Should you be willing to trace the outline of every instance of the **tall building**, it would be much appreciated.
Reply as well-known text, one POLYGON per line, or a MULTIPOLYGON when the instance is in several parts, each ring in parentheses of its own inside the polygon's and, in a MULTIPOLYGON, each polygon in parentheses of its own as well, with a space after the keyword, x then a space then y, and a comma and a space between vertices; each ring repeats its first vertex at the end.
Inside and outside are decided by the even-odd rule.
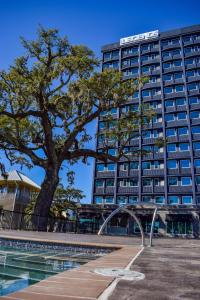
MULTIPOLYGON (((140 136, 132 139, 129 148, 131 152, 136 146, 146 150, 150 153, 140 158, 121 159, 117 164, 111 162, 106 165, 99 161, 95 162, 93 193, 93 204, 105 204, 110 205, 143 202, 152 202, 163 205, 163 209, 166 208, 172 212, 178 209, 176 218, 177 225, 173 225, 173 218, 169 220, 171 228, 165 229, 172 232, 183 231, 190 234, 193 229, 189 218, 185 218, 184 225, 180 225, 183 219, 182 212, 192 212, 194 218, 199 218, 200 193, 200 25, 188 27, 165 32, 154 31, 123 38, 119 42, 106 45, 102 47, 103 60, 102 68, 113 68, 121 71, 125 79, 147 76, 150 80, 139 91, 134 94, 132 99, 117 109, 112 110, 113 118, 119 118, 129 110, 136 110, 143 102, 156 110, 156 114, 149 129, 140 136), (156 146, 155 141, 160 137, 167 141, 166 147, 156 146)), ((98 132, 102 131, 104 127, 103 119, 101 116, 98 121, 98 132)), ((97 148, 101 149, 102 145, 100 136, 97 141, 97 148)), ((116 149, 110 148, 110 153, 115 153, 116 149)))

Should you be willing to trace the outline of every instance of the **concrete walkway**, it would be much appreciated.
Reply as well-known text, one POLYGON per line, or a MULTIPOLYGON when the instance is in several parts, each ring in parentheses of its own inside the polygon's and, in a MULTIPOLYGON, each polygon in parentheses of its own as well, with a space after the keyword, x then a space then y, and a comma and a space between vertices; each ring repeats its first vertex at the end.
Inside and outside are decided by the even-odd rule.
POLYGON ((187 300, 200 299, 200 240, 174 240, 172 239, 170 243, 165 240, 158 241, 161 245, 150 248, 146 248, 136 260, 132 266, 131 269, 145 274, 145 279, 137 282, 120 281, 117 286, 109 300, 135 300, 176 300, 180 299, 187 300))

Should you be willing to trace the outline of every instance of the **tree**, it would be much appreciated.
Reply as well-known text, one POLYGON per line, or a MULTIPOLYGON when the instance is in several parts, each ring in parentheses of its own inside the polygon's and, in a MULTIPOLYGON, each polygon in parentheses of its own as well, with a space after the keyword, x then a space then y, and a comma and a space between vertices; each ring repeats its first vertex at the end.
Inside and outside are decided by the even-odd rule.
MULTIPOLYGON (((104 118, 105 127, 103 135, 97 137, 103 139, 103 151, 99 152, 87 146, 92 137, 87 129, 87 125, 92 122, 105 111, 110 112, 112 108, 118 107, 126 103, 133 94, 143 84, 143 79, 131 80, 124 80, 120 72, 113 70, 106 70, 102 72, 98 72, 99 61, 90 49, 81 45, 71 45, 65 37, 61 38, 57 29, 46 29, 39 27, 37 39, 33 41, 21 40, 26 51, 25 55, 17 58, 7 71, 0 71, 0 147, 5 153, 11 164, 25 164, 29 167, 38 166, 45 170, 45 176, 37 200, 34 213, 44 217, 48 215, 59 180, 59 172, 64 162, 74 163, 81 159, 86 163, 89 156, 105 163, 109 160, 115 162, 126 155, 125 147, 129 143, 131 134, 139 135, 139 126, 148 126, 153 113, 141 106, 138 111, 129 111, 124 118, 117 120, 112 120, 112 116, 109 112, 104 118), (115 146, 118 140, 120 145, 117 155, 109 155, 108 149, 115 146)), ((38 230, 46 230, 45 218, 41 218, 38 230)), ((140 155, 141 149, 134 149, 134 155, 140 155)))
MULTIPOLYGON (((65 211, 66 215, 67 218, 67 210, 69 210, 76 211, 80 202, 80 200, 84 198, 85 196, 82 190, 78 189, 75 188, 70 185, 66 188, 64 188, 62 184, 59 184, 56 189, 51 207, 48 213, 48 216, 51 217, 62 218, 65 211)), ((31 219, 31 215, 34 214, 35 207, 37 199, 37 194, 33 194, 33 196, 31 200, 27 206, 24 211, 24 212, 28 215, 24 217, 28 223, 31 219)))

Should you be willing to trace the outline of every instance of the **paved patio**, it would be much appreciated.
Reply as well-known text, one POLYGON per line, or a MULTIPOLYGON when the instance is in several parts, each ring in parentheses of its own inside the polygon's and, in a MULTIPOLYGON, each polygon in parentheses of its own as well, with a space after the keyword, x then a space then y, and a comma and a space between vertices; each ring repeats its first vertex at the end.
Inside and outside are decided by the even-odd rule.
POLYGON ((174 300, 183 299, 185 300, 200 299, 200 240, 175 240, 171 239, 170 243, 165 240, 160 240, 159 245, 152 248, 146 248, 136 260, 132 266, 131 269, 145 274, 145 279, 137 282, 120 281, 117 286, 109 300, 131 300, 135 299, 140 300, 174 300))

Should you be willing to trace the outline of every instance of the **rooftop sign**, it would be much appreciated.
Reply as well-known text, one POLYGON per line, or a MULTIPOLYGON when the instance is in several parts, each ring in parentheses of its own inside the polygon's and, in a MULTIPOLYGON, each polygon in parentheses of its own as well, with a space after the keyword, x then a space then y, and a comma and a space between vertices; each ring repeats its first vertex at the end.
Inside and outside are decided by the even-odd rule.
POLYGON ((132 43, 144 40, 153 39, 158 37, 159 33, 159 32, 160 31, 157 30, 149 32, 136 35, 128 37, 122 38, 120 40, 120 45, 129 44, 127 43, 132 43))

